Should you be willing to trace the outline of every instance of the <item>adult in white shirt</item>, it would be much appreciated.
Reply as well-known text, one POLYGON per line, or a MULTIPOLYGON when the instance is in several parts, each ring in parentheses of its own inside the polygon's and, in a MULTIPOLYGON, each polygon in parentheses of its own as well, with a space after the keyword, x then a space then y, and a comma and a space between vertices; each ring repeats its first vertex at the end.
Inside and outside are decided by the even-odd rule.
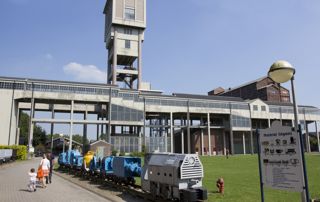
POLYGON ((47 183, 48 185, 48 179, 50 166, 50 162, 47 158, 45 154, 44 153, 43 158, 40 163, 40 165, 42 169, 44 178, 43 177, 43 182, 45 188, 47 183))

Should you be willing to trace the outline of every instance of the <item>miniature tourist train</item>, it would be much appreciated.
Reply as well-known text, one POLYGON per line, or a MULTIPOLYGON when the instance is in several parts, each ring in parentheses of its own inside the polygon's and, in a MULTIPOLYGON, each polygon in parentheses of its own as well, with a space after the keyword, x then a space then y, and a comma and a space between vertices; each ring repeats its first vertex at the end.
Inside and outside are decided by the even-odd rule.
POLYGON ((158 198, 169 200, 192 201, 201 201, 207 199, 207 190, 202 186, 203 170, 202 164, 197 154, 185 154, 163 153, 150 153, 145 155, 143 168, 141 165, 141 157, 117 156, 107 156, 102 158, 98 158, 90 150, 84 157, 76 150, 70 150, 60 154, 58 160, 61 169, 65 169, 79 175, 93 177, 104 182, 112 182, 124 186, 131 186, 137 189, 141 188, 142 193, 151 195, 154 200, 158 198), (141 187, 135 184, 135 178, 140 176, 141 182, 141 187))

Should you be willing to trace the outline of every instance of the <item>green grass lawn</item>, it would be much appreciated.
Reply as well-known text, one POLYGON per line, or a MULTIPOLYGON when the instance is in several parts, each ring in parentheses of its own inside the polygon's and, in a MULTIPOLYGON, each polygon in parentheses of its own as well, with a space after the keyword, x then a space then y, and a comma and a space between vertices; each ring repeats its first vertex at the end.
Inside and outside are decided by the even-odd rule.
MULTIPOLYGON (((203 184, 208 190, 209 201, 224 201, 255 202, 260 201, 260 191, 259 176, 257 155, 238 155, 236 156, 232 156, 227 159, 223 156, 209 157, 200 157, 204 167, 204 179, 203 184), (223 177, 225 182, 225 193, 223 197, 220 193, 215 193, 217 190, 215 181, 220 177, 223 177)), ((311 198, 320 198, 320 155, 306 155, 309 186, 310 194, 311 198)), ((291 202, 300 201, 300 193, 273 190, 269 189, 265 189, 265 201, 276 202, 291 202)))

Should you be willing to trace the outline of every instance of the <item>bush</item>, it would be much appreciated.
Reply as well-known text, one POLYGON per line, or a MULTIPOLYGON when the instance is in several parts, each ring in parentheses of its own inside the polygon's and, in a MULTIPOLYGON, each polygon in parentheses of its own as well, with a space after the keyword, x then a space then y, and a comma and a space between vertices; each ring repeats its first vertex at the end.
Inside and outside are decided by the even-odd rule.
POLYGON ((17 151, 17 159, 20 160, 26 160, 27 158, 27 146, 23 145, 12 145, 10 146, 0 145, 0 149, 16 149, 17 151))
POLYGON ((145 156, 145 152, 133 152, 129 154, 131 155, 129 156, 134 157, 144 157, 145 156))
POLYGON ((116 156, 118 152, 116 151, 118 150, 112 150, 112 156, 116 156))
POLYGON ((125 152, 120 152, 119 156, 125 156, 125 152))

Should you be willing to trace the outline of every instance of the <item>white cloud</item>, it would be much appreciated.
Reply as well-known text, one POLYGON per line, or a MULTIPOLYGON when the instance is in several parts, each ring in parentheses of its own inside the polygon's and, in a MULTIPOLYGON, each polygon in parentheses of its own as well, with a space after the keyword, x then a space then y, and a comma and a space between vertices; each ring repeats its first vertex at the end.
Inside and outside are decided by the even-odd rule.
POLYGON ((45 55, 45 58, 48 60, 52 60, 53 58, 52 54, 48 53, 45 55))
POLYGON ((106 83, 106 72, 102 71, 95 66, 93 65, 84 65, 73 62, 69 63, 70 64, 65 65, 63 69, 66 74, 74 76, 78 80, 90 82, 97 82, 106 83))

